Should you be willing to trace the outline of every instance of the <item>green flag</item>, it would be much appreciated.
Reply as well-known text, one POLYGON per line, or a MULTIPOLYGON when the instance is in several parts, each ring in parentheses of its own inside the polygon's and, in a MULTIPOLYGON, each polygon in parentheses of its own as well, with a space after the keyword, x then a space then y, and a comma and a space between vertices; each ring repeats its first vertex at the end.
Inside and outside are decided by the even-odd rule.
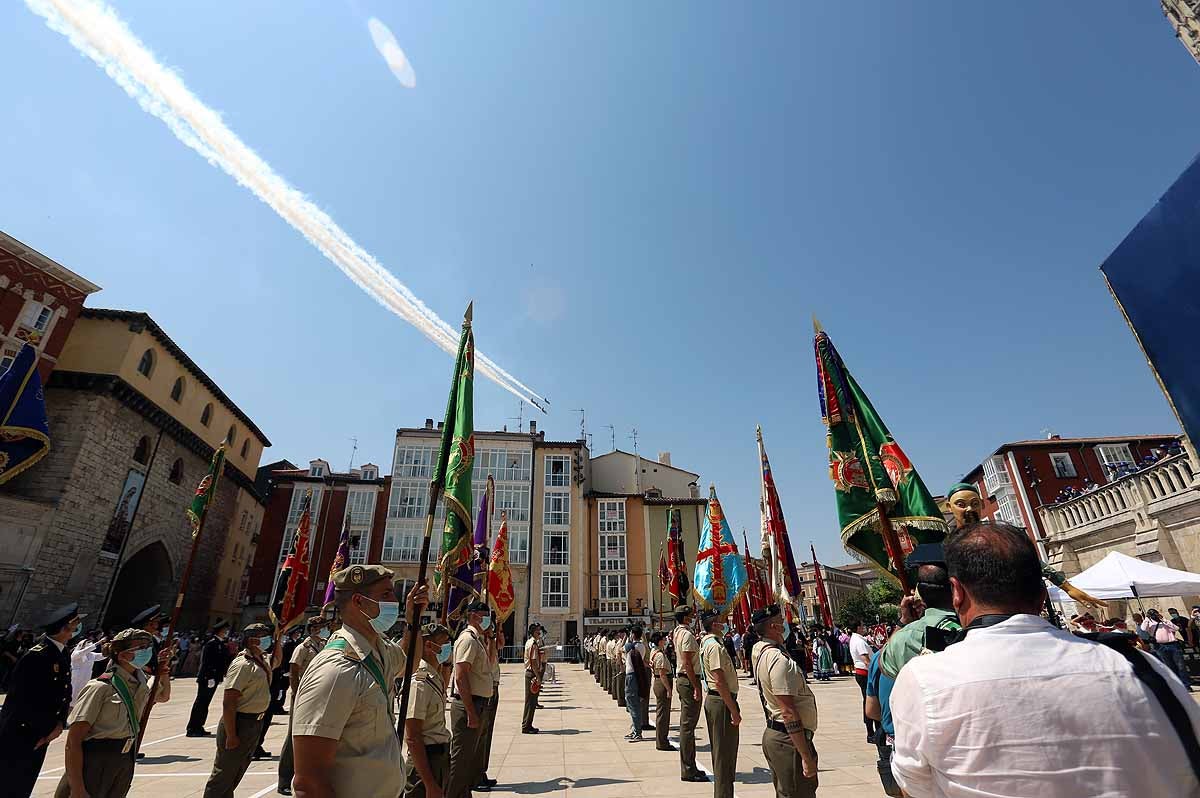
POLYGON ((432 481, 442 484, 446 511, 446 521, 442 537, 441 560, 435 576, 445 593, 445 578, 471 561, 473 527, 471 510, 472 500, 471 478, 474 456, 473 411, 473 381, 474 355, 473 332, 471 326, 472 306, 468 305, 464 318, 436 467, 432 481))
POLYGON ((209 471, 199 483, 192 501, 186 511, 191 524, 193 538, 197 535, 213 496, 225 458, 225 445, 223 442, 215 451, 211 461, 209 471))
POLYGON ((894 582, 898 581, 888 560, 902 560, 917 544, 942 541, 947 531, 947 525, 936 503, 911 463, 844 364, 827 334, 818 329, 815 338, 818 390, 823 420, 826 424, 831 478, 834 482, 842 544, 851 554, 875 567, 879 574, 894 582), (900 550, 890 559, 879 519, 881 508, 888 517, 900 550))

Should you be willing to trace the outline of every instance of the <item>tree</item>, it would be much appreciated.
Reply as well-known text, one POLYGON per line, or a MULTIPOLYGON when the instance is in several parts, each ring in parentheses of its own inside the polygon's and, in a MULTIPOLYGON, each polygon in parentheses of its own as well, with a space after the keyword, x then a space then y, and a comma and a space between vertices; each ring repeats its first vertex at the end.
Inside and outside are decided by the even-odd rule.
POLYGON ((848 627, 851 621, 860 620, 868 624, 883 622, 897 622, 899 615, 898 603, 902 595, 901 590, 884 579, 877 579, 865 588, 847 597, 841 604, 836 615, 836 620, 839 626, 848 627))

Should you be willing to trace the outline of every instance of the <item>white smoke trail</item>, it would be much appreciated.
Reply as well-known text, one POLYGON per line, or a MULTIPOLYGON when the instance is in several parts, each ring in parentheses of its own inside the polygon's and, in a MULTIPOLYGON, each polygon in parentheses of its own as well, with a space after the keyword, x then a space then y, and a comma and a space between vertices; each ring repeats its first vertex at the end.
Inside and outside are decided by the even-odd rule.
MULTIPOLYGON (((457 352, 458 331, 440 318, 319 208, 286 181, 224 124, 218 113, 209 108, 188 89, 180 77, 159 63, 153 53, 130 31, 109 5, 101 0, 26 0, 27 6, 53 30, 66 36, 73 46, 96 63, 147 112, 163 121, 177 138, 256 195, 299 232, 362 289, 389 310, 407 321, 451 355, 457 352)), ((544 411, 545 399, 477 350, 475 363, 478 371, 509 392, 544 411)))

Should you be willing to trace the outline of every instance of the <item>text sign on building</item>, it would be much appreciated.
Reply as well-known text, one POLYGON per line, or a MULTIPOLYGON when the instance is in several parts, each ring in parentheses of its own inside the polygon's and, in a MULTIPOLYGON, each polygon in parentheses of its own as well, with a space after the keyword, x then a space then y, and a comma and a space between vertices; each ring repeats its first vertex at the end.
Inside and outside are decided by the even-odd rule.
POLYGON ((646 616, 589 616, 584 619, 584 626, 599 626, 603 627, 616 626, 625 626, 646 621, 646 616))

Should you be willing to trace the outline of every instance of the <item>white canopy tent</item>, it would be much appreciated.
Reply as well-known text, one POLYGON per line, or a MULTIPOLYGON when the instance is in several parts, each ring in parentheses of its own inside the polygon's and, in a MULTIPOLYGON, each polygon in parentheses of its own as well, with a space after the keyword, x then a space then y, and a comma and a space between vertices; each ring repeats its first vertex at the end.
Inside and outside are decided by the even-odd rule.
POLYGON ((1167 567, 1137 559, 1114 551, 1105 556, 1101 561, 1070 579, 1072 585, 1099 599, 1105 600, 1173 596, 1200 595, 1200 575, 1167 567))

